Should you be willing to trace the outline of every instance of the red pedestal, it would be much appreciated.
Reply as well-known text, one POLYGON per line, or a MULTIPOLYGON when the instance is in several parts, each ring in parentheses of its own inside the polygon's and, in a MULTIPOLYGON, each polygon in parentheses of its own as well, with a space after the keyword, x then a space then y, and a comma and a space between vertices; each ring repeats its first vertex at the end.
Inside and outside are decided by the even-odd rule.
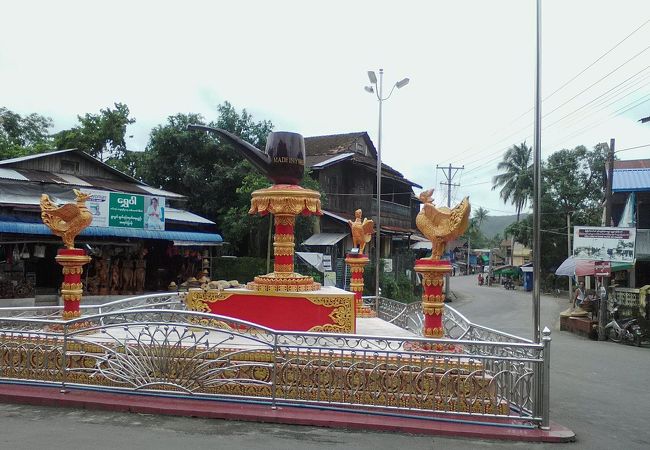
POLYGON ((377 315, 368 306, 364 306, 362 298, 364 287, 364 275, 365 267, 369 261, 367 255, 361 254, 347 254, 345 261, 350 267, 351 274, 350 289, 354 294, 355 298, 355 306, 357 317, 374 317, 377 315))
POLYGON ((414 268, 416 272, 421 274, 423 278, 422 284, 423 286, 422 305, 424 317, 424 325, 423 336, 433 338, 442 338, 444 334, 444 330, 442 320, 444 309, 444 301, 445 299, 443 291, 444 279, 445 274, 451 272, 451 266, 448 261, 425 259, 417 259, 414 268))
POLYGON ((214 290, 190 289, 187 295, 186 304, 189 310, 212 313, 243 320, 265 326, 276 330, 295 331, 355 333, 355 316, 354 297, 351 293, 332 287, 324 287, 317 291, 307 292, 260 292, 237 288, 220 291, 214 290))
POLYGON ((64 280, 61 286, 61 294, 64 304, 64 308, 62 316, 63 320, 70 320, 80 317, 80 303, 83 291, 83 285, 81 279, 84 265, 91 261, 91 257, 87 256, 83 249, 75 249, 63 248, 58 250, 55 260, 63 267, 64 280))

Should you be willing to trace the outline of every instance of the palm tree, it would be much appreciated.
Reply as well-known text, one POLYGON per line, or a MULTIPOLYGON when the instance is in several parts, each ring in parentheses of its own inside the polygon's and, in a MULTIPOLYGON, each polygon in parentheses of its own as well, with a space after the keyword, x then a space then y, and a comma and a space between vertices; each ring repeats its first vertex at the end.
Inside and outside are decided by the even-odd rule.
POLYGON ((473 218, 476 222, 476 226, 479 230, 480 229, 482 222, 487 218, 489 213, 488 210, 483 208, 484 207, 479 207, 478 209, 474 211, 473 218))
POLYGON ((497 170, 503 172, 493 177, 493 184, 492 191, 501 188, 500 196, 506 203, 510 202, 516 207, 518 223, 521 211, 530 199, 533 187, 533 171, 531 159, 531 155, 532 149, 524 142, 519 145, 514 145, 506 151, 502 161, 498 163, 497 170))

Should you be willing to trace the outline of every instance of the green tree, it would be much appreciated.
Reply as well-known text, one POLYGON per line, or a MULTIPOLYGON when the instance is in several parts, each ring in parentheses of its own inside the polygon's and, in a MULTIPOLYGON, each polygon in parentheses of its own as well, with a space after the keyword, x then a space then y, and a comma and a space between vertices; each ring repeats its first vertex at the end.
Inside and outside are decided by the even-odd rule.
MULTIPOLYGON (((567 230, 567 217, 571 219, 571 224, 588 225, 598 225, 602 210, 601 203, 603 198, 604 172, 608 149, 607 144, 598 144, 590 151, 583 146, 579 146, 571 150, 564 149, 554 153, 548 157, 542 168, 541 217, 541 266, 543 270, 553 271, 567 256, 568 244, 567 239, 572 230, 567 230)), ((511 225, 505 230, 506 234, 514 236, 516 240, 532 249, 532 214, 525 219, 511 225)))
POLYGON ((476 224, 479 230, 482 224, 488 216, 490 211, 480 206, 475 210, 473 214, 473 218, 476 220, 476 224))
POLYGON ((78 116, 79 125, 68 130, 61 131, 55 135, 55 142, 58 149, 78 148, 103 161, 121 159, 126 154, 127 148, 125 138, 127 125, 135 123, 135 119, 131 117, 128 106, 121 103, 115 103, 113 109, 109 108, 101 109, 97 115, 88 113, 83 116, 78 116))
POLYGON ((270 121, 254 121, 252 116, 244 110, 239 114, 230 103, 226 102, 216 107, 219 115, 216 121, 208 123, 200 114, 179 114, 169 117, 166 124, 157 126, 153 129, 143 158, 146 166, 143 176, 145 181, 155 186, 185 194, 188 198, 187 208, 214 221, 226 240, 242 254, 265 255, 268 220, 255 220, 247 215, 250 204, 250 191, 269 186, 270 182, 255 171, 247 160, 237 151, 209 134, 187 130, 188 124, 201 124, 228 130, 261 149, 265 147, 267 134, 272 131, 273 126, 270 121))
POLYGON ((42 152, 52 147, 52 141, 49 134, 49 130, 52 126, 52 119, 35 113, 23 116, 4 107, 0 107, 0 159, 5 159, 27 155, 42 152))
POLYGON ((110 157, 105 162, 112 167, 141 181, 144 181, 147 171, 148 164, 149 164, 146 153, 142 151, 131 151, 127 150, 121 157, 110 157))
POLYGON ((525 207, 531 196, 533 187, 533 183, 531 153, 531 149, 524 141, 522 144, 513 146, 507 150, 502 161, 498 163, 497 168, 501 173, 493 177, 493 185, 492 190, 500 189, 500 196, 506 204, 510 203, 515 206, 517 213, 517 221, 519 221, 521 210, 525 207))

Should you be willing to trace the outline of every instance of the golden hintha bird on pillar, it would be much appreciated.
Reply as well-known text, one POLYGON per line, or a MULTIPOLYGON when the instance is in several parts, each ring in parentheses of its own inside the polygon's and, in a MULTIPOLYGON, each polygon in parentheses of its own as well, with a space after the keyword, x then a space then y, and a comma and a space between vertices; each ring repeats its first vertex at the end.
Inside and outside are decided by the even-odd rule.
POLYGON ((56 235, 62 237, 65 246, 70 249, 74 248, 74 239, 80 232, 91 224, 92 220, 92 215, 85 205, 86 200, 91 196, 87 194, 75 189, 76 203, 70 203, 60 206, 52 202, 47 194, 42 194, 40 201, 42 222, 56 235))
POLYGON ((423 204, 423 208, 416 217, 416 223, 417 227, 424 236, 432 242, 432 256, 428 259, 438 260, 444 252, 446 243, 456 238, 464 233, 468 226, 470 211, 469 197, 465 197, 461 202, 452 209, 445 207, 438 208, 433 205, 432 200, 433 189, 421 192, 419 197, 423 204))
POLYGON ((362 210, 358 208, 355 212, 355 221, 348 220, 351 230, 354 248, 359 248, 360 254, 364 254, 364 250, 367 243, 370 242, 372 234, 374 233, 374 221, 366 218, 362 219, 362 210))

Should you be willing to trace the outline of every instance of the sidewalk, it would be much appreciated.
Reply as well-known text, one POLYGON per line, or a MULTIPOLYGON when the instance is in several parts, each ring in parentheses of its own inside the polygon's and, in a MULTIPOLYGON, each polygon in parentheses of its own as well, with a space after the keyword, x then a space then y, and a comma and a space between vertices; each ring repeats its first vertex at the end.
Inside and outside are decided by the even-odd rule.
POLYGON ((355 412, 319 407, 302 407, 282 405, 274 409, 269 404, 190 399, 151 394, 124 394, 82 389, 72 389, 66 393, 61 393, 58 387, 34 385, 0 384, 0 402, 10 403, 106 410, 110 411, 260 422, 314 426, 369 431, 384 431, 414 434, 478 439, 557 443, 574 441, 576 434, 563 426, 553 423, 548 431, 535 427, 518 424, 504 420, 499 425, 483 424, 478 416, 464 416, 471 423, 464 423, 423 413, 418 417, 414 415, 409 417, 384 411, 359 410, 355 412))

